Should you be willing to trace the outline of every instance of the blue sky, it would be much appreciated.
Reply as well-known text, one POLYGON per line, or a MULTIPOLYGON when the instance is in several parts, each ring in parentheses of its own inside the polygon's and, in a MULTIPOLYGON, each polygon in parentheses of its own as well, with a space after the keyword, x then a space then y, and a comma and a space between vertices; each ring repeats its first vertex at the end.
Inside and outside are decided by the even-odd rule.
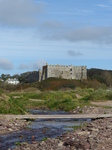
POLYGON ((0 74, 4 73, 15 74, 19 74, 28 71, 38 70, 43 65, 47 63, 50 64, 71 65, 85 65, 89 68, 98 68, 103 69, 112 70, 112 6, 112 0, 0 0, 0 74))

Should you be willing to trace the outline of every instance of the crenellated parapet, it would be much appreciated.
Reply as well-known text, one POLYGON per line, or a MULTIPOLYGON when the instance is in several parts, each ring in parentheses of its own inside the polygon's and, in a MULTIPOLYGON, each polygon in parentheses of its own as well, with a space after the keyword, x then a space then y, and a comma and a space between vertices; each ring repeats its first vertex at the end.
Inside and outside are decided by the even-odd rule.
POLYGON ((55 65, 51 65, 45 64, 47 65, 43 66, 42 71, 39 70, 39 81, 42 80, 44 80, 50 77, 62 78, 67 79, 77 79, 75 80, 87 79, 87 67, 85 66, 77 66, 67 65, 69 66, 65 65, 57 65, 59 64, 55 65))

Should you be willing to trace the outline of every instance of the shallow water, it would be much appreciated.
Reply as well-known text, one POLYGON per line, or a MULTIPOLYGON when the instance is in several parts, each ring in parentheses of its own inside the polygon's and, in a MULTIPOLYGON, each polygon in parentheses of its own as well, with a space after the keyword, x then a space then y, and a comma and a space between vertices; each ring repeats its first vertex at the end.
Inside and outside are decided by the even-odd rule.
MULTIPOLYGON (((86 122, 92 121, 89 119, 84 120, 82 119, 78 120, 74 119, 36 119, 36 120, 31 122, 27 129, 16 132, 9 134, 0 136, 0 150, 5 150, 9 148, 14 148, 16 144, 23 142, 33 143, 31 142, 35 140, 36 140, 40 141, 46 138, 55 138, 71 130, 74 130, 70 127, 75 126, 77 126, 86 122)), ((36 110, 32 110, 31 113, 34 114, 66 114, 65 112, 59 111, 46 111, 36 110)))

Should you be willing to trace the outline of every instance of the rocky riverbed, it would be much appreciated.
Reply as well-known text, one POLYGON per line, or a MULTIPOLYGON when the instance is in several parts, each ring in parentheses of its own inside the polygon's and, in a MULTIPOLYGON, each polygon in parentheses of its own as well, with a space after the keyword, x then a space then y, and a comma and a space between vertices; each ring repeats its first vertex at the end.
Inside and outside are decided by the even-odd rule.
MULTIPOLYGON (((4 116, 0 117, 0 134, 5 134, 16 131, 20 130, 26 127, 26 126, 30 123, 25 120, 13 119, 9 118, 9 119, 7 118, 3 115, 4 116)), ((112 109, 107 109, 100 107, 96 107, 92 106, 88 107, 86 106, 82 108, 78 107, 71 113, 78 114, 80 113, 85 114, 112 114, 112 109)))
POLYGON ((3 115, 0 119, 0 135, 6 134, 21 130, 22 129, 26 128, 26 126, 30 123, 25 120, 11 119, 5 118, 3 115))
POLYGON ((32 137, 32 144, 24 143, 20 144, 20 146, 15 148, 14 150, 35 150, 33 149, 40 150, 112 150, 112 118, 107 118, 103 119, 100 119, 93 121, 90 123, 86 125, 80 129, 77 129, 76 131, 65 134, 55 139, 47 139, 44 141, 40 141, 42 142, 35 141, 35 137, 32 137))
MULTIPOLYGON (((35 150, 33 149, 40 150, 111 150, 112 148, 112 118, 106 118, 102 119, 98 119, 88 123, 79 129, 75 130, 76 131, 69 132, 60 136, 56 138, 51 138, 53 139, 47 138, 43 139, 41 142, 36 140, 35 136, 32 136, 32 143, 22 142, 24 143, 17 143, 20 145, 13 149, 16 150, 35 150)), ((24 128, 28 125, 28 122, 23 120, 18 120, 12 119, 9 120, 4 117, 0 118, 0 135, 10 133, 16 131, 18 131, 24 128)), ((86 107, 86 106, 82 109, 78 107, 75 111, 74 113, 78 113, 81 111, 86 114, 87 113, 89 112, 90 114, 93 113, 111 113, 112 111, 111 109, 106 109, 98 107, 86 107)), ((10 147, 8 150, 12 150, 10 147)))

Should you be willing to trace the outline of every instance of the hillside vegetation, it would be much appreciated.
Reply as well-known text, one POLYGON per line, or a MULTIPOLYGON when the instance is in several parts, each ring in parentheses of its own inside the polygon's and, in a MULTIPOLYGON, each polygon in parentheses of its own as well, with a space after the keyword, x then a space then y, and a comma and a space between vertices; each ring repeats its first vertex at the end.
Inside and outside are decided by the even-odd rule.
POLYGON ((96 89, 101 88, 106 88, 106 85, 102 83, 101 83, 94 79, 95 80, 80 80, 82 81, 78 80, 70 80, 64 79, 54 78, 50 78, 45 80, 41 82, 37 83, 39 84, 34 84, 32 85, 38 88, 38 89, 43 91, 50 90, 57 90, 62 89, 60 90, 65 89, 75 89, 76 87, 85 88, 92 88, 96 89))
POLYGON ((22 82, 22 83, 17 85, 17 86, 6 84, 2 82, 0 82, 0 114, 23 114, 28 113, 29 108, 30 109, 43 109, 58 110, 71 111, 73 110, 77 107, 81 107, 91 105, 91 101, 103 101, 112 100, 111 82, 112 74, 111 76, 112 71, 106 71, 98 69, 92 69, 88 70, 88 80, 70 80, 58 78, 50 78, 45 80, 41 82, 27 83, 22 82))
POLYGON ((96 69, 92 68, 94 69, 88 69, 87 74, 88 75, 88 79, 95 80, 96 80, 101 83, 103 83, 110 87, 111 87, 112 83, 112 71, 110 70, 106 70, 96 69))

